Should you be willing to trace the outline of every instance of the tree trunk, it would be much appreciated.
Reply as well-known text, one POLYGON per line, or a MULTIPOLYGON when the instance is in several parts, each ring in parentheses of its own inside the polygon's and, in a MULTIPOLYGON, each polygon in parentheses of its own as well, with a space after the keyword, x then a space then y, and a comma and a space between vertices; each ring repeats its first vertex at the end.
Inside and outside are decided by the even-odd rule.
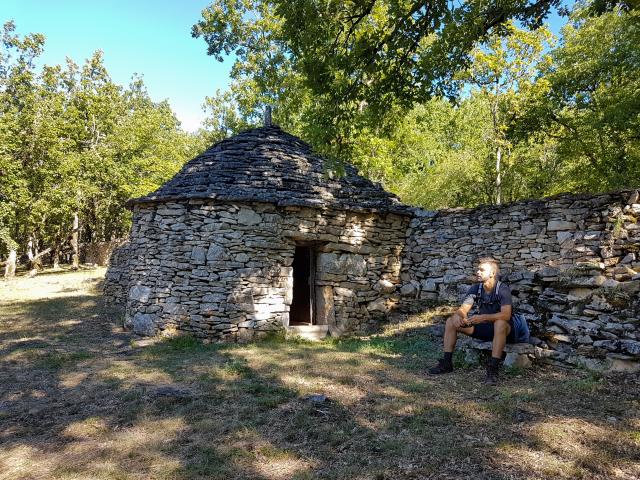
POLYGON ((59 269, 60 267, 60 249, 56 246, 54 249, 52 254, 53 266, 54 269, 59 269))
POLYGON ((5 266, 4 277, 11 277, 15 276, 16 267, 17 261, 17 251, 14 249, 10 249, 5 266))
POLYGON ((50 248, 40 252, 38 246, 39 242, 35 236, 31 236, 28 243, 27 252, 28 257, 29 261, 30 276, 35 276, 42 267, 42 256, 46 254, 51 250, 50 248))
POLYGON ((34 257, 32 263, 32 269, 41 270, 42 268, 42 256, 47 254, 50 249, 47 249, 43 251, 40 251, 40 244, 37 237, 34 236, 34 257))
POLYGON ((499 205, 501 204, 501 158, 502 154, 501 147, 498 145, 496 153, 496 204, 499 205))
POLYGON ((72 269, 79 269, 79 217, 77 212, 75 212, 74 215, 72 236, 71 240, 71 244, 73 252, 72 261, 72 269))
POLYGON ((31 267, 33 263, 34 259, 33 246, 33 237, 30 236, 29 239, 27 246, 27 255, 29 262, 29 266, 31 267))
POLYGON ((35 266, 36 261, 36 257, 34 253, 34 243, 33 238, 31 235, 28 242, 27 247, 28 264, 29 268, 28 276, 31 277, 35 276, 39 272, 35 266))

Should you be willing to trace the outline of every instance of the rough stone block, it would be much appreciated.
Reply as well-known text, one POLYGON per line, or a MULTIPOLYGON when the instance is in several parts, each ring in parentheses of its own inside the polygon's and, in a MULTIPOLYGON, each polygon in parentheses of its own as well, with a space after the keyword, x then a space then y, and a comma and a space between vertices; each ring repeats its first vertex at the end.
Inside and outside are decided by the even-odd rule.
POLYGON ((607 371, 610 372, 621 373, 625 373, 632 374, 640 372, 640 359, 622 355, 614 354, 607 355, 608 366, 607 371))
POLYGON ((593 276, 587 276, 569 277, 563 278, 563 283, 568 287, 599 287, 604 285, 607 280, 606 276, 600 275, 595 275, 593 276))
POLYGON ((356 295, 353 289, 341 287, 335 287, 333 290, 336 296, 349 298, 350 297, 355 297, 356 295))
POLYGON ((514 367, 527 368, 531 367, 532 363, 528 355, 526 354, 522 354, 514 352, 509 352, 511 353, 507 353, 504 361, 504 365, 508 367, 514 367))
POLYGON ((396 288, 396 287, 393 283, 386 279, 380 279, 376 284, 374 288, 378 291, 382 292, 383 293, 394 293, 396 288))
POLYGON ((262 217, 251 209, 241 208, 237 215, 237 220, 238 224, 248 226, 259 225, 262 221, 262 217))
POLYGON ((155 335, 156 331, 156 327, 154 321, 156 317, 152 314, 147 314, 138 312, 134 315, 132 323, 133 325, 133 330, 136 334, 146 336, 151 336, 155 335))
POLYGON ((217 244, 211 244, 208 248, 206 258, 209 261, 222 261, 228 259, 225 248, 217 244))
POLYGON ((140 302, 140 303, 144 303, 148 302, 150 295, 152 291, 150 287, 144 286, 136 285, 130 288, 129 295, 129 299, 140 302))
POLYGON ((630 340, 621 340, 620 344, 623 351, 635 356, 640 356, 640 341, 630 340))
POLYGON ((186 312, 186 308, 182 305, 177 303, 165 303, 162 307, 163 311, 165 314, 172 315, 181 314, 186 312))
POLYGON ((547 224, 547 231, 550 232, 557 231, 576 230, 577 224, 573 222, 558 220, 550 220, 547 224))
POLYGON ((570 240, 574 237, 572 232, 564 231, 558 231, 556 235, 557 235, 557 239, 560 244, 564 243, 569 240, 570 240))
POLYGON ((436 292, 437 290, 437 285, 435 279, 429 278, 424 280, 420 283, 422 291, 432 292, 436 292))
POLYGON ((226 301, 227 297, 228 296, 223 293, 211 293, 207 294, 202 297, 202 301, 208 303, 214 303, 226 301))
POLYGON ((179 216, 183 214, 184 214, 184 208, 180 206, 179 208, 158 208, 155 212, 160 216, 179 216))
POLYGON ((418 286, 415 284, 418 282, 412 282, 406 284, 401 287, 400 291, 400 295, 404 297, 414 297, 417 295, 418 291, 418 286))
POLYGON ((482 356, 481 351, 476 349, 471 348, 467 348, 465 349, 464 350, 464 358, 466 363, 473 364, 478 364, 481 362, 482 356))
POLYGON ((241 263, 245 263, 249 261, 251 257, 245 253, 243 251, 235 256, 235 261, 241 263))
POLYGON ((352 254, 343 254, 339 255, 334 253, 321 253, 318 257, 318 265, 317 267, 319 271, 333 274, 337 274, 353 276, 361 276, 365 274, 367 270, 367 263, 365 259, 362 255, 352 254))
POLYGON ((194 246, 192 250, 191 256, 191 260, 194 265, 204 265, 206 262, 206 256, 207 252, 205 248, 200 246, 194 246))
POLYGON ((389 306, 386 299, 384 298, 380 298, 371 302, 367 305, 367 309, 371 312, 383 312, 385 313, 389 311, 389 306))

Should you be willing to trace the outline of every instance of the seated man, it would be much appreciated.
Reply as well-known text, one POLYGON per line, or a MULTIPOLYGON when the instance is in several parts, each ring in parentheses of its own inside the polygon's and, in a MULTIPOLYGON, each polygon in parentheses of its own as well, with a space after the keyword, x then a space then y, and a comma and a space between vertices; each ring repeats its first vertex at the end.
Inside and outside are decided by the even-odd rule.
POLYGON ((509 287, 497 280, 499 269, 497 261, 491 258, 480 258, 476 274, 480 284, 471 285, 461 306, 454 314, 447 319, 444 337, 444 358, 440 360, 438 364, 429 370, 429 374, 440 374, 453 372, 452 356, 459 332, 484 341, 492 341, 492 355, 487 368, 485 384, 496 385, 499 367, 506 342, 515 343, 515 331, 512 319, 512 299, 509 287), (468 316, 475 303, 477 310, 476 315, 468 316))

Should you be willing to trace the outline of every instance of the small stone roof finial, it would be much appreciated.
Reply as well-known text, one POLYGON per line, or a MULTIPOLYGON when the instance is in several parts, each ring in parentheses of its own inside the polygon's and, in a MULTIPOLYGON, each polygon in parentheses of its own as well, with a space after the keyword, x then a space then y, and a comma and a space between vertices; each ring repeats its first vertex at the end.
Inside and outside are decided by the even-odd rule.
POLYGON ((268 127, 272 126, 272 109, 270 105, 265 106, 264 119, 264 127, 268 127))

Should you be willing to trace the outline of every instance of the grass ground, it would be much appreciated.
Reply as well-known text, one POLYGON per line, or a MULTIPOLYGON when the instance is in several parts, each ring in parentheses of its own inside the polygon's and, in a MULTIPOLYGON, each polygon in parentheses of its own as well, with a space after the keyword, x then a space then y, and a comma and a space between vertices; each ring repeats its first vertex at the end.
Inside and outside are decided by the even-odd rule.
POLYGON ((638 377, 601 377, 582 371, 547 368, 507 372, 498 388, 483 387, 481 369, 460 365, 455 374, 436 378, 426 376, 426 368, 439 356, 439 343, 424 333, 433 311, 414 317, 376 336, 311 344, 273 338, 247 345, 203 344, 187 337, 143 342, 120 328, 121 316, 102 305, 98 291, 104 270, 93 270, 0 282, 0 479, 535 479, 640 479, 640 407, 638 377), (311 394, 324 394, 329 400, 315 402, 311 394))

